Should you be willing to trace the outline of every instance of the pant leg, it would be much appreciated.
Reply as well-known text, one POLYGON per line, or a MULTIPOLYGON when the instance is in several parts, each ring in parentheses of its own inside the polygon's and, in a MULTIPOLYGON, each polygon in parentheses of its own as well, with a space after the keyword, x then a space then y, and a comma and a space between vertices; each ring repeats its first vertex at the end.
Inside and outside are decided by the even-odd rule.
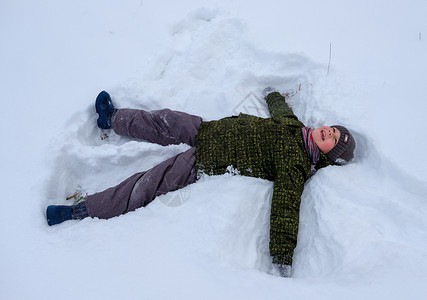
POLYGON ((196 181, 195 160, 195 146, 188 150, 175 156, 144 172, 137 173, 122 182, 118 185, 101 192, 89 196, 85 199, 89 216, 106 219, 126 213, 147 205, 158 196, 184 187, 196 181))
POLYGON ((112 119, 112 127, 117 134, 145 140, 162 145, 176 144, 185 143, 191 146, 195 146, 195 137, 202 121, 201 117, 167 109, 158 110, 150 112, 142 110, 132 109, 119 109, 112 119))

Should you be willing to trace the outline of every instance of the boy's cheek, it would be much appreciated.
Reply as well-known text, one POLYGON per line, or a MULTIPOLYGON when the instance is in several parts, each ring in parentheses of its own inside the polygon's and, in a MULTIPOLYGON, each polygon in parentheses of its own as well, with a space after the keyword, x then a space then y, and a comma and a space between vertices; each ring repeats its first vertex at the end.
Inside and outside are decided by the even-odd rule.
POLYGON ((325 154, 332 150, 333 149, 335 145, 333 141, 328 141, 321 143, 321 146, 319 146, 320 150, 325 154))

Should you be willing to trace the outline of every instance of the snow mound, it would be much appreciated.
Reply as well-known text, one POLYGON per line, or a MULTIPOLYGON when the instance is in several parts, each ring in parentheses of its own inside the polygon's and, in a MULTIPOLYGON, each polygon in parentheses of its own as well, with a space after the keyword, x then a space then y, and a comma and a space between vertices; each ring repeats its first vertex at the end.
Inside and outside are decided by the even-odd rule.
MULTIPOLYGON (((316 62, 305 54, 291 52, 293 42, 299 41, 291 28, 276 38, 275 51, 247 28, 286 26, 279 16, 301 29, 303 40, 317 25, 323 34, 338 25, 332 23, 336 7, 322 10, 329 18, 312 8, 308 14, 298 3, 282 5, 269 3, 271 18, 255 19, 261 12, 252 3, 232 1, 227 5, 255 18, 243 20, 221 10, 198 9, 168 27, 166 39, 162 34, 165 21, 182 14, 182 3, 170 2, 168 12, 159 4, 146 12, 147 2, 105 3, 100 1, 95 4, 74 2, 65 9, 59 4, 2 3, 14 14, 4 14, 5 24, 13 24, 17 34, 4 44, 18 45, 19 51, 6 52, 4 82, 11 87, 4 96, 16 112, 6 109, 4 129, 21 119, 27 126, 5 132, 3 139, 14 154, 4 157, 6 192, 1 223, 3 229, 0 290, 4 299, 44 299, 47 293, 74 300, 77 289, 81 298, 132 299, 138 297, 148 299, 281 299, 285 296, 298 299, 419 299, 426 294, 427 260, 427 192, 425 176, 413 171, 426 169, 420 160, 425 140, 412 138, 391 148, 405 128, 399 124, 421 124, 422 120, 423 102, 402 104, 402 99, 420 97, 423 84, 418 84, 411 90, 398 87, 399 97, 390 100, 391 89, 411 81, 392 78, 395 65, 406 78, 405 59, 400 63, 391 59, 402 52, 413 54, 411 74, 420 82, 425 76, 425 40, 409 40, 408 30, 422 30, 406 21, 405 32, 387 31, 394 45, 407 43, 414 51, 406 52, 383 42, 370 58, 361 30, 357 35, 348 24, 334 38, 355 52, 362 51, 373 65, 357 74, 349 70, 346 77, 334 70, 344 65, 349 68, 363 62, 355 55, 352 63, 334 53, 334 67, 316 62), (162 196, 146 207, 110 220, 86 219, 48 227, 43 214, 48 204, 72 204, 65 199, 77 190, 93 194, 114 185, 136 172, 143 171, 187 149, 187 145, 161 146, 125 138, 96 128, 95 95, 89 96, 96 83, 109 82, 104 88, 110 93, 116 106, 153 110, 167 107, 198 115, 209 121, 243 112, 267 118, 269 113, 260 92, 269 85, 291 95, 289 103, 300 120, 310 127, 342 123, 356 136, 357 150, 354 164, 323 169, 307 182, 302 198, 298 244, 294 255, 293 278, 289 280, 269 275, 271 260, 268 252, 270 203, 273 183, 264 180, 230 175, 206 177, 185 189, 162 196), (43 156, 45 135, 54 131, 52 124, 58 124, 72 107, 74 113, 48 146, 49 167, 33 161, 34 155, 43 156), (131 65, 142 69, 127 81, 115 80, 132 69, 131 65), (35 125, 34 113, 51 121, 48 125, 35 125), (24 138, 15 138, 33 126, 39 134, 29 134, 24 138), (59 83, 80 87, 64 93, 59 83), (400 148, 419 155, 395 155, 400 148), (375 60, 385 49, 388 54, 375 66, 375 60), (146 58, 149 46, 155 47, 156 55, 146 58), (381 78, 367 83, 362 78, 371 71, 370 79, 381 78), (36 186, 47 177, 42 193, 36 186), (409 114, 400 115, 400 110, 414 112, 414 121, 409 114), (80 108, 82 95, 90 99, 80 108), (162 22, 154 12, 164 11, 162 22), (383 128, 394 128, 392 137, 383 128), (23 110, 22 97, 28 102, 23 110), (39 24, 40 15, 47 19, 39 24)), ((357 2, 352 20, 355 29, 369 29, 371 41, 381 43, 380 32, 367 27, 378 23, 377 15, 385 12, 382 4, 368 11, 357 2), (367 23, 359 22, 364 15, 374 17, 367 23)), ((325 6, 312 0, 311 7, 325 6)))
MULTIPOLYGON (((245 26, 238 19, 222 17, 215 11, 199 10, 171 28, 170 48, 160 53, 141 79, 134 79, 117 86, 110 91, 117 106, 151 110, 167 107, 200 115, 206 119, 215 119, 243 112, 266 117, 268 113, 260 91, 267 86, 273 86, 285 93, 293 94, 289 102, 301 120, 310 126, 316 127, 330 120, 343 121, 345 126, 353 126, 344 122, 352 115, 352 119, 363 118, 363 110, 356 111, 344 109, 351 104, 331 101, 330 97, 345 99, 336 89, 337 83, 327 75, 325 66, 318 65, 302 55, 285 53, 272 53, 258 49, 245 39, 245 26)), ((363 278, 380 277, 396 270, 410 274, 417 265, 427 269, 427 262, 422 258, 427 248, 425 229, 427 225, 427 208, 424 201, 425 188, 414 179, 407 176, 379 154, 367 132, 355 131, 358 147, 355 163, 341 167, 330 167, 321 171, 308 182, 302 200, 299 242, 295 254, 294 277, 334 277, 363 278)), ((164 226, 180 227, 182 239, 192 241, 188 246, 213 256, 219 261, 264 271, 269 270, 268 243, 270 193, 272 184, 264 181, 224 175, 206 179, 191 186, 182 208, 171 211, 159 204, 152 205, 161 215, 165 209, 169 217, 174 216, 174 221, 165 221, 164 226)), ((110 131, 107 138, 102 139, 103 132, 95 127, 96 114, 91 104, 78 118, 71 118, 74 130, 68 129, 56 144, 61 146, 56 151, 57 161, 48 187, 50 203, 56 203, 78 187, 90 193, 96 192, 118 183, 135 172, 145 170, 167 158, 187 149, 185 145, 165 147, 119 137, 110 131)), ((159 203, 168 203, 166 195, 159 198, 159 203)), ((134 214, 145 216, 144 208, 134 214)), ((79 226, 88 226, 86 221, 79 226)))

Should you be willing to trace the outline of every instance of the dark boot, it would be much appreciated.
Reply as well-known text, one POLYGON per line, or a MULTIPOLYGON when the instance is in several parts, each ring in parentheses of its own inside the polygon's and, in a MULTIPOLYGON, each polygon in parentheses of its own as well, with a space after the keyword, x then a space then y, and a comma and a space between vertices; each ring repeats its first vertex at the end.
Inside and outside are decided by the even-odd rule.
POLYGON ((47 207, 46 213, 47 221, 49 226, 56 225, 68 220, 77 219, 82 219, 88 216, 86 205, 84 201, 79 203, 71 206, 59 205, 52 205, 47 207))
POLYGON ((110 129, 112 126, 111 119, 113 115, 117 112, 117 110, 112 103, 110 95, 107 92, 103 91, 97 96, 95 106, 97 114, 98 112, 99 117, 97 120, 98 127, 102 129, 110 129))

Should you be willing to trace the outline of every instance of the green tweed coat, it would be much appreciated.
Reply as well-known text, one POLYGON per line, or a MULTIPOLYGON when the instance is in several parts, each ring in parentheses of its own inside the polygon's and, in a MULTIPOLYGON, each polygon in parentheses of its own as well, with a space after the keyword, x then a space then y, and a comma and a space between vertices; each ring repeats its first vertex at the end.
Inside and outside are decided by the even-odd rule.
MULTIPOLYGON (((292 265, 292 259, 295 246, 296 248, 299 222, 299 210, 304 184, 310 176, 311 164, 304 146, 301 129, 304 125, 296 117, 286 103, 284 97, 279 93, 275 92, 268 95, 266 99, 271 116, 271 118, 263 118, 242 114, 238 116, 226 118, 216 121, 202 122, 196 140, 196 165, 197 171, 212 175, 224 174, 229 166, 237 169, 240 175, 263 178, 274 182, 274 186, 270 219, 270 254, 273 259, 273 263, 278 263, 292 265)), ((321 153, 321 159, 315 168, 321 168, 328 164, 325 154, 321 153)))

